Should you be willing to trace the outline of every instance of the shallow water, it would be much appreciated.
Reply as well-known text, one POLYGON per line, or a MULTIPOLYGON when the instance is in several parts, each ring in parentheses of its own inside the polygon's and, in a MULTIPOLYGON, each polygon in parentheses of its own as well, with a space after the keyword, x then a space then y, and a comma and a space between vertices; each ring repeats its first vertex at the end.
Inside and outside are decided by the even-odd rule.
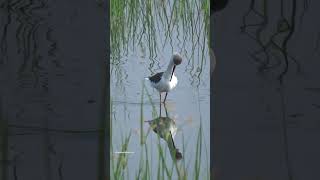
MULTIPOLYGON (((193 176, 197 141, 197 136, 201 122, 203 128, 201 158, 200 160, 202 179, 207 176, 209 171, 210 147, 210 99, 209 55, 203 17, 203 13, 194 13, 194 19, 190 19, 197 21, 197 25, 193 29, 195 36, 191 38, 191 34, 182 29, 182 23, 177 23, 171 32, 170 37, 167 36, 168 26, 161 26, 161 23, 155 21, 156 36, 153 43, 156 43, 156 52, 148 47, 149 42, 147 38, 142 38, 141 44, 129 43, 128 48, 122 48, 120 55, 110 54, 113 58, 111 69, 111 88, 112 110, 112 132, 113 152, 121 151, 121 146, 125 137, 132 133, 127 151, 134 153, 128 154, 127 177, 135 176, 138 171, 138 163, 144 146, 140 146, 140 137, 141 129, 140 118, 142 117, 144 121, 156 118, 160 114, 159 97, 159 93, 148 84, 143 78, 165 70, 173 53, 178 52, 182 55, 183 61, 181 65, 177 66, 175 73, 178 79, 178 84, 176 88, 168 94, 166 106, 169 117, 175 120, 178 129, 174 141, 177 148, 182 151, 184 145, 183 160, 177 163, 185 162, 188 173, 188 179, 193 176), (144 93, 144 98, 141 102, 141 93, 144 93), (148 98, 147 92, 151 95, 151 102, 148 98), (143 90, 144 85, 146 89, 143 90)), ((151 171, 151 177, 156 177, 156 171, 158 164, 158 148, 157 150, 158 137, 155 133, 151 131, 146 138, 146 143, 149 149, 148 150, 149 163, 151 171)), ((167 147, 165 141, 161 139, 161 143, 166 151, 166 162, 169 168, 173 163, 167 147)), ((143 133, 147 134, 149 127, 148 123, 142 123, 143 133)), ((165 116, 165 108, 162 104, 161 110, 162 116, 165 116)), ((119 154, 112 154, 110 158, 117 158, 119 154)), ((167 7, 169 12, 172 4, 167 7)), ((143 26, 138 25, 138 29, 143 26)), ((164 99, 165 92, 162 96, 164 99)))

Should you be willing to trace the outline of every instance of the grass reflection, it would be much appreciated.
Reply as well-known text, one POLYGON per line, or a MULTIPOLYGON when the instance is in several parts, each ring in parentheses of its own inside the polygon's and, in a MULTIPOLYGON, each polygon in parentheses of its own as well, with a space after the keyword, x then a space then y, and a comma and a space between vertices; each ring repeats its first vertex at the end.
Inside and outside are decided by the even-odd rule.
MULTIPOLYGON (((169 117, 163 117, 159 118, 156 109, 156 103, 152 101, 151 97, 147 90, 143 84, 142 88, 140 112, 140 147, 139 152, 139 162, 136 162, 137 167, 128 167, 129 154, 124 153, 122 154, 114 154, 119 148, 121 152, 129 151, 129 145, 131 141, 132 132, 121 138, 121 142, 114 142, 111 132, 111 171, 112 179, 132 179, 132 174, 134 174, 136 180, 142 179, 149 180, 156 178, 159 179, 177 179, 181 180, 192 179, 210 179, 209 165, 208 158, 207 145, 205 140, 200 115, 200 126, 195 130, 196 140, 194 146, 190 146, 190 148, 195 148, 195 154, 188 154, 186 150, 189 137, 185 138, 183 132, 179 135, 182 140, 182 151, 183 157, 179 160, 175 158, 176 149, 175 145, 170 144, 165 136, 169 126, 170 129, 172 124, 175 126, 174 120, 169 117), (148 97, 148 101, 151 103, 154 112, 152 116, 153 120, 148 122, 151 124, 147 131, 144 131, 144 124, 146 123, 144 115, 144 109, 145 97, 148 97), (153 125, 157 124, 158 128, 156 134, 155 132, 156 138, 150 134, 154 129, 153 125), (206 156, 207 162, 205 163, 201 163, 202 156, 206 156), (158 121, 165 122, 169 119, 168 124, 163 124, 159 126, 158 121), (164 131, 161 136, 160 128, 165 127, 164 131), (152 171, 154 165, 156 165, 155 171, 152 171), (155 144, 156 149, 152 148, 155 144), (205 147, 205 151, 201 150, 205 147), (193 161, 193 165, 189 163, 193 161), (153 161, 157 163, 152 164, 153 161), (152 150, 155 153, 151 153, 152 150), (155 154, 158 155, 154 157, 155 154)), ((116 118, 111 118, 111 129, 118 129, 115 126, 116 118)))
MULTIPOLYGON (((121 64, 126 62, 125 58, 129 53, 141 54, 146 58, 150 60, 148 68, 152 74, 154 65, 159 65, 158 59, 166 46, 170 46, 172 51, 178 50, 185 56, 188 61, 188 65, 185 70, 190 76, 191 84, 199 86, 200 82, 201 73, 207 59, 205 54, 208 54, 209 26, 209 0, 164 0, 160 1, 146 0, 111 0, 111 63, 118 69, 122 68, 121 64)), ((123 76, 117 76, 120 74, 115 74, 116 78, 123 79, 123 76)), ((117 70, 122 72, 124 70, 117 70)))

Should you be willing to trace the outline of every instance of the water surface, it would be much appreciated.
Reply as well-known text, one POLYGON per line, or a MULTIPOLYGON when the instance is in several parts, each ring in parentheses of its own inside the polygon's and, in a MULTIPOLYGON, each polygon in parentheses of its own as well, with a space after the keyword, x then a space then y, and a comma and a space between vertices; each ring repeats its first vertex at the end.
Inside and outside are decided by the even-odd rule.
MULTIPOLYGON (((205 13, 200 4, 189 0, 189 6, 173 2, 158 7, 150 5, 153 14, 152 19, 147 19, 144 10, 134 17, 138 19, 136 24, 134 34, 129 20, 125 20, 127 27, 122 29, 123 35, 115 34, 117 29, 113 25, 114 30, 111 35, 114 39, 119 38, 123 41, 110 40, 114 47, 112 51, 111 70, 112 130, 112 144, 111 157, 116 162, 120 155, 112 152, 121 151, 124 139, 131 134, 127 150, 131 154, 127 154, 128 159, 126 169, 126 177, 136 176, 139 170, 139 163, 145 155, 145 146, 141 144, 141 132, 146 136, 146 141, 151 180, 156 177, 159 162, 158 137, 153 131, 148 132, 150 127, 148 123, 140 122, 154 119, 160 116, 159 93, 143 78, 165 70, 173 53, 178 52, 183 56, 183 63, 177 67, 175 73, 178 79, 178 86, 168 94, 166 105, 167 115, 175 121, 178 129, 174 141, 178 149, 182 151, 183 159, 177 163, 179 167, 184 165, 188 175, 188 179, 192 179, 195 172, 197 136, 202 124, 201 149, 199 159, 201 174, 200 179, 209 178, 210 140, 210 111, 209 90, 210 86, 208 40, 205 13), (177 12, 187 6, 192 9, 189 14, 183 17, 177 12), (115 42, 120 44, 115 48, 115 42)), ((165 142, 161 138, 160 143, 165 151, 165 160, 168 167, 172 167, 173 161, 165 142)), ((162 105, 161 116, 166 116, 164 106, 162 105)), ((129 7, 123 16, 129 19, 129 7)), ((118 18, 113 16, 110 21, 118 18)), ((175 171, 172 176, 177 176, 175 171)))

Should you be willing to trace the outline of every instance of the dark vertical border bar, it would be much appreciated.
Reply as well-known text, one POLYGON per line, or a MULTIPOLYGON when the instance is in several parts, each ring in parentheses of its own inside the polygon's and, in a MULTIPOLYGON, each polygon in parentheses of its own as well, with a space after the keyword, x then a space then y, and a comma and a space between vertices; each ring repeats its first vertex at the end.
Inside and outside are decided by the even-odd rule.
POLYGON ((211 61, 213 54, 210 52, 213 52, 213 12, 214 0, 210 0, 210 24, 209 41, 210 63, 210 179, 212 179, 214 178, 213 169, 213 162, 214 164, 213 155, 214 153, 212 145, 213 145, 214 141, 213 130, 214 130, 213 125, 213 119, 214 121, 213 115, 214 111, 213 104, 214 97, 213 99, 214 94, 213 89, 213 67, 212 69, 213 62, 211 61))
POLYGON ((216 142, 214 134, 215 130, 214 123, 216 118, 215 117, 215 106, 214 102, 215 98, 214 85, 214 71, 216 67, 216 57, 214 51, 214 14, 219 11, 225 8, 227 5, 229 1, 227 0, 210 0, 210 52, 210 123, 210 145, 211 143, 210 152, 210 179, 214 179, 215 175, 214 170, 214 146, 216 142))
POLYGON ((109 166, 110 158, 110 147, 109 143, 110 135, 110 121, 109 123, 110 117, 110 73, 110 35, 110 5, 109 0, 104 0, 105 4, 102 4, 106 10, 105 10, 106 32, 104 38, 105 38, 106 50, 105 49, 106 55, 106 59, 104 59, 101 67, 103 72, 102 84, 102 91, 104 92, 102 96, 103 102, 101 106, 101 120, 100 124, 101 130, 99 134, 99 159, 98 180, 104 180, 110 178, 110 170, 109 166))
POLYGON ((78 1, 74 2, 62 1, 11 1, 7 0, 0 3, 0 22, 1 26, 0 31, 0 84, 0 180, 15 179, 95 179, 104 180, 109 179, 109 87, 109 56, 110 52, 109 37, 109 0, 78 1), (94 121, 90 121, 90 115, 94 115, 94 121), (15 161, 21 153, 18 160, 17 167, 15 161), (82 110, 86 112, 76 113, 82 110), (86 127, 91 133, 87 133, 86 127), (89 164, 86 160, 90 160, 89 164))
MULTIPOLYGON (((7 168, 8 158, 8 122, 5 111, 4 110, 4 99, 2 93, 2 86, 0 83, 0 179, 6 180, 8 175, 8 166, 7 168)), ((0 44, 1 42, 0 57, 0 66, 2 66, 4 62, 7 58, 6 53, 6 46, 2 45, 3 44, 2 42, 5 37, 6 37, 7 33, 7 29, 9 22, 10 16, 8 15, 7 18, 8 20, 4 26, 4 31, 1 37, 0 44)), ((2 6, 0 7, 3 12, 5 12, 5 16, 6 15, 9 14, 8 10, 9 9, 5 7, 8 7, 9 1, 5 1, 7 2, 3 2, 2 6)), ((3 22, 0 22, 2 29, 3 22)))
POLYGON ((0 145, 0 149, 1 155, 0 164, 0 175, 1 179, 5 180, 7 179, 8 165, 7 167, 8 159, 8 123, 7 119, 5 115, 4 106, 4 101, 3 97, 0 96, 0 138, 1 136, 0 145))

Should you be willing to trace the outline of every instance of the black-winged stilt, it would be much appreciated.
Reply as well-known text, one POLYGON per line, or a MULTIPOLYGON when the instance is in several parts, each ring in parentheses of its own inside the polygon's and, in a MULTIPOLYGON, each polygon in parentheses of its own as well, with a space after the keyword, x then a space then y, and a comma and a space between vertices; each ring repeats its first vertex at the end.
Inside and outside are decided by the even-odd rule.
POLYGON ((162 72, 160 72, 154 75, 147 78, 146 79, 150 82, 151 86, 158 90, 158 91, 160 95, 160 107, 161 105, 161 94, 162 92, 166 92, 166 94, 163 103, 165 103, 168 92, 175 88, 178 82, 177 78, 174 74, 175 69, 177 65, 181 64, 182 60, 182 58, 179 53, 174 53, 172 56, 166 71, 162 72))

